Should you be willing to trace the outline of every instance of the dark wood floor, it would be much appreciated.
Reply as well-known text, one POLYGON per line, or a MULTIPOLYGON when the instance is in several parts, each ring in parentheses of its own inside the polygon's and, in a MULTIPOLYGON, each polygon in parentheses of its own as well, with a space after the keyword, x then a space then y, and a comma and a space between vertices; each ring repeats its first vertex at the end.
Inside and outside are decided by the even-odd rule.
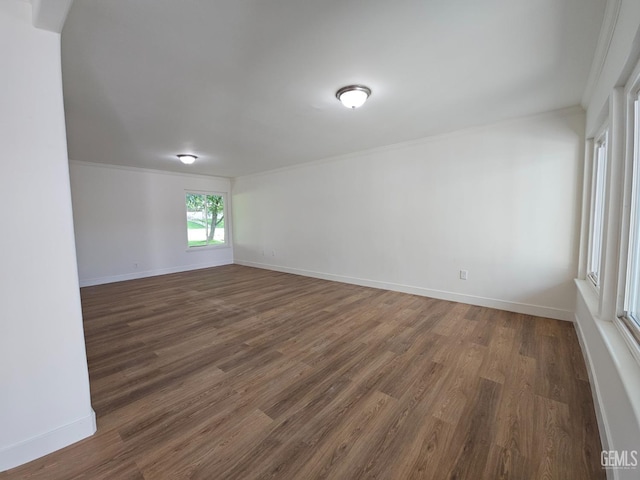
POLYGON ((93 403, 98 419, 98 433, 93 437, 14 470, 0 474, 0 478, 147 480, 170 478, 223 479, 491 479, 605 479, 599 464, 600 445, 586 370, 572 324, 547 319, 238 266, 217 268, 81 289, 93 403))

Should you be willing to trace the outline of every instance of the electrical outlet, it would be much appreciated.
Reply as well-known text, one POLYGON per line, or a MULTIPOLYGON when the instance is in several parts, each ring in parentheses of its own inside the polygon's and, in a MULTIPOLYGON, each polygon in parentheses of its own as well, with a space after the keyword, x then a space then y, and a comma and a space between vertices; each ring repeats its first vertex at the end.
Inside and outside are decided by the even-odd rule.
POLYGON ((467 280, 468 278, 468 271, 466 270, 460 270, 459 274, 459 278, 462 280, 467 280))

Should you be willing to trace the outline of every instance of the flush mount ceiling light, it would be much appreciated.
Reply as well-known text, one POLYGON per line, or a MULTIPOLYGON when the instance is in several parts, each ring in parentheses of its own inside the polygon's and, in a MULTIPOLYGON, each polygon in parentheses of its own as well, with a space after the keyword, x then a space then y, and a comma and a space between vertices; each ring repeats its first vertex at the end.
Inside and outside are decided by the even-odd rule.
POLYGON ((190 154, 178 154, 177 157, 182 163, 188 165, 193 164, 198 157, 196 155, 190 154))
POLYGON ((351 85, 340 88, 336 93, 336 96, 345 107, 353 109, 362 106, 371 94, 371 91, 368 87, 360 85, 351 85))

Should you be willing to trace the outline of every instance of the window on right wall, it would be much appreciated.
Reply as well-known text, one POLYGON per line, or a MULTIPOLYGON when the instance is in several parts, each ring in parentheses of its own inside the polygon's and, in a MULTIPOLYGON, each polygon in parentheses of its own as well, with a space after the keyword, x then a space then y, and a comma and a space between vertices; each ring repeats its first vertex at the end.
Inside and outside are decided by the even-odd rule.
POLYGON ((594 145, 591 196, 590 224, 589 241, 589 250, 587 268, 587 277, 591 281, 595 288, 599 290, 601 281, 602 253, 602 248, 604 228, 604 220, 605 192, 607 165, 608 135, 608 130, 605 129, 597 138, 594 145))
POLYGON ((627 255, 627 270, 624 305, 624 313, 621 317, 622 322, 636 342, 640 345, 640 79, 637 80, 628 93, 628 105, 629 113, 627 117, 629 121, 628 130, 628 138, 631 143, 627 151, 631 162, 631 193, 629 227, 629 239, 627 255))

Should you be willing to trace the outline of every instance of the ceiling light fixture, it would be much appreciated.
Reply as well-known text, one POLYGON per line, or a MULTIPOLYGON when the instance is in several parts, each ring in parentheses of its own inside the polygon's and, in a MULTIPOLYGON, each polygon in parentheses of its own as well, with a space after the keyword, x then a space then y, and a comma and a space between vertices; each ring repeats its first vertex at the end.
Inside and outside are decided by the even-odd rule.
POLYGON ((371 94, 371 91, 368 87, 360 85, 351 85, 340 88, 336 93, 336 96, 345 107, 353 109, 362 106, 371 94))
POLYGON ((178 154, 177 157, 182 163, 188 165, 193 164, 198 157, 196 155, 190 154, 178 154))

